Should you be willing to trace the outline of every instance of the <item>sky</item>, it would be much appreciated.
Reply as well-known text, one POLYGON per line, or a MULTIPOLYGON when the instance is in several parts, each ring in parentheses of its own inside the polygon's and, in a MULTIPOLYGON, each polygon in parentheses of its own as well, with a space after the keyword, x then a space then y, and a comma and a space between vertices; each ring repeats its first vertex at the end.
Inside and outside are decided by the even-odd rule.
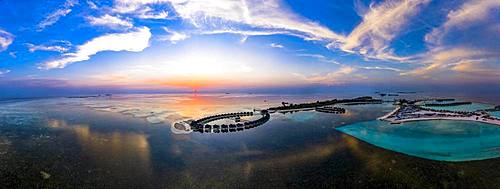
POLYGON ((499 86, 500 80, 500 0, 461 0, 451 1, 429 0, 387 0, 383 1, 367 0, 313 0, 309 1, 281 0, 68 0, 49 1, 29 0, 0 0, 0 89, 7 93, 17 94, 23 91, 45 93, 55 90, 95 89, 148 90, 193 90, 235 88, 285 88, 319 86, 374 85, 470 85, 499 86))

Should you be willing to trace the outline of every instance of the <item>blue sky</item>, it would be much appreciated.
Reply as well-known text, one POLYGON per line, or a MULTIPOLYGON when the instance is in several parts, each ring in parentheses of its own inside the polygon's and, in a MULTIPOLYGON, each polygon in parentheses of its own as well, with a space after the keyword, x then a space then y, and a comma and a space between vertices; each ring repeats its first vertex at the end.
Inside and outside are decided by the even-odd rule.
POLYGON ((355 84, 419 84, 423 83, 447 85, 468 84, 499 84, 500 74, 500 2, 496 0, 467 0, 463 1, 409 0, 364 1, 360 0, 319 1, 265 0, 115 0, 107 1, 85 0, 49 1, 27 0, 23 1, 1 0, 0 8, 0 85, 15 90, 13 85, 42 88, 127 88, 139 90, 173 88, 259 87, 324 86, 355 84))

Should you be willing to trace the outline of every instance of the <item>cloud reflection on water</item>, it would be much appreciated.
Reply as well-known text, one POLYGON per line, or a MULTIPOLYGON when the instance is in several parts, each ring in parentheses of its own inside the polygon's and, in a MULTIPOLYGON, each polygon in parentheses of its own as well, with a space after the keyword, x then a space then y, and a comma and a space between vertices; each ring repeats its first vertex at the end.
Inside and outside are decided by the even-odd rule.
POLYGON ((142 175, 150 175, 151 173, 150 167, 151 161, 150 147, 146 135, 139 133, 118 131, 114 132, 101 132, 93 130, 86 124, 70 124, 64 120, 54 119, 47 120, 47 125, 53 129, 62 130, 73 133, 75 136, 76 140, 80 145, 82 156, 87 158, 97 167, 104 167, 110 169, 124 169, 121 171, 129 171, 135 174, 142 175))

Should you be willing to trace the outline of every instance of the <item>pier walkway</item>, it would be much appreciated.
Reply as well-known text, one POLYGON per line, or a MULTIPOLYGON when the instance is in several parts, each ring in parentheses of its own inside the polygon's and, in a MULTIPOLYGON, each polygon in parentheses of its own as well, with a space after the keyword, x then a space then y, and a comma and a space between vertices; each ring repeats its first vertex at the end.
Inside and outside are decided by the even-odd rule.
POLYGON ((209 124, 209 123, 217 120, 235 118, 247 116, 252 116, 255 114, 252 112, 242 112, 222 114, 205 117, 191 122, 190 126, 193 131, 204 133, 222 133, 242 131, 246 129, 249 129, 257 127, 265 123, 270 120, 270 115, 267 110, 263 110, 259 113, 263 116, 256 120, 248 121, 240 123, 230 124, 209 124))

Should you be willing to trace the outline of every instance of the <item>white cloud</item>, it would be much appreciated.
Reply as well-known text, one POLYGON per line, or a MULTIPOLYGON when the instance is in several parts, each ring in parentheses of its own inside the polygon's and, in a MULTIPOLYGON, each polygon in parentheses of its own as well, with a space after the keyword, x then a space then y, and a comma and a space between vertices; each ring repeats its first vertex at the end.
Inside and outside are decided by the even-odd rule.
POLYGON ((280 44, 272 43, 271 42, 270 47, 277 48, 284 48, 284 46, 280 44))
POLYGON ((67 53, 61 58, 51 61, 46 62, 39 66, 40 69, 46 69, 63 68, 72 63, 82 61, 89 60, 91 56, 103 51, 123 51, 138 52, 142 51, 149 46, 149 39, 151 38, 151 34, 150 29, 146 27, 141 27, 143 28, 138 28, 134 31, 126 33, 117 33, 104 35, 93 39, 89 41, 84 44, 77 47, 77 51, 73 53, 67 53))
POLYGON ((407 59, 395 55, 389 46, 392 41, 398 36, 405 27, 412 16, 415 16, 422 6, 427 4, 430 0, 389 0, 377 5, 372 4, 367 12, 363 15, 363 20, 347 37, 342 44, 330 44, 329 48, 339 48, 344 51, 352 53, 357 53, 366 57, 376 59, 398 61, 403 61, 407 59))
POLYGON ((141 14, 138 15, 139 18, 144 19, 165 19, 169 18, 169 16, 168 12, 164 11, 160 11, 162 12, 156 13, 148 12, 141 14))
POLYGON ((70 48, 57 45, 50 46, 46 45, 36 45, 28 43, 26 44, 30 52, 41 51, 50 51, 61 52, 65 52, 69 50, 69 49, 70 48))
POLYGON ((6 31, 0 29, 0 52, 1 52, 7 49, 12 43, 14 39, 14 36, 10 33, 6 31))
POLYGON ((443 71, 448 69, 458 64, 465 62, 479 62, 477 61, 483 62, 486 60, 494 61, 495 57, 500 57, 500 53, 476 49, 472 49, 464 47, 457 47, 453 48, 443 48, 441 49, 437 48, 432 50, 426 54, 425 58, 421 59, 424 66, 408 72, 402 73, 402 75, 422 75, 424 76, 429 74, 443 71))
POLYGON ((355 0, 354 3, 354 8, 355 12, 359 15, 358 16, 362 17, 369 11, 369 7, 360 0, 355 0))
POLYGON ((0 69, 0 75, 3 75, 8 73, 11 72, 10 70, 0 69))
POLYGON ((433 29, 432 32, 428 33, 425 37, 426 42, 436 45, 440 45, 444 37, 450 30, 463 28, 462 29, 468 25, 478 23, 478 21, 488 18, 489 14, 494 12, 495 8, 500 8, 500 1, 496 0, 472 0, 467 2, 462 5, 457 9, 449 12, 447 16, 447 21, 439 27, 433 29))
POLYGON ((248 38, 248 36, 247 35, 243 35, 240 40, 240 44, 241 42, 242 44, 246 42, 248 38))
POLYGON ((178 42, 186 39, 190 37, 189 36, 185 34, 176 32, 174 32, 170 35, 166 37, 168 38, 163 38, 163 40, 167 40, 174 44, 176 44, 178 42))
POLYGON ((45 19, 38 24, 38 30, 40 31, 51 25, 55 24, 60 18, 68 14, 73 10, 70 9, 59 9, 54 12, 46 17, 45 19))
POLYGON ((169 14, 167 11, 163 10, 159 11, 155 11, 149 7, 145 7, 136 11, 136 15, 138 18, 145 19, 167 19, 169 18, 169 14))
POLYGON ((186 34, 177 32, 171 30, 166 27, 163 27, 163 28, 165 32, 169 33, 169 35, 162 36, 158 39, 161 41, 170 41, 172 44, 176 44, 178 42, 189 38, 190 36, 186 34))
POLYGON ((306 57, 308 57, 320 59, 326 59, 326 57, 322 55, 318 54, 297 54, 297 56, 306 57))
MULTIPOLYGON (((189 21, 199 28, 207 32, 218 30, 218 32, 228 31, 230 33, 247 33, 253 31, 249 29, 241 31, 227 26, 233 24, 242 24, 256 28, 270 30, 266 32, 275 32, 279 34, 292 34, 310 40, 325 40, 331 42, 342 40, 343 36, 338 34, 323 26, 315 22, 308 20, 285 9, 283 5, 277 0, 220 0, 216 1, 210 0, 115 0, 115 11, 120 12, 133 12, 139 10, 145 6, 152 4, 165 3, 170 3, 179 17, 189 21)), ((259 33, 252 33, 255 35, 259 33)))
POLYGON ((132 14, 139 18, 144 19, 168 19, 170 15, 168 11, 163 10, 157 11, 153 10, 150 6, 147 5, 151 4, 162 3, 167 3, 167 1, 163 0, 115 0, 115 5, 113 9, 113 11, 117 13, 132 14))
POLYGON ((98 7, 95 3, 91 1, 87 1, 87 3, 89 7, 89 8, 94 9, 98 9, 98 7))
POLYGON ((66 16, 68 14, 72 11, 71 7, 72 7, 77 3, 73 0, 69 0, 64 3, 63 8, 57 10, 50 14, 46 16, 46 18, 39 23, 37 27, 37 31, 41 31, 45 29, 45 28, 54 24, 62 17, 66 16))
POLYGON ((133 23, 132 22, 128 20, 122 19, 120 17, 114 16, 107 14, 104 15, 100 17, 91 17, 93 16, 87 17, 87 18, 90 24, 97 26, 103 26, 116 29, 121 28, 129 28, 133 27, 133 23))
POLYGON ((206 35, 223 34, 236 34, 241 35, 240 43, 245 43, 249 36, 260 36, 277 35, 279 34, 296 36, 298 37, 305 38, 307 37, 297 34, 291 33, 287 31, 280 31, 274 30, 276 31, 268 30, 249 30, 225 29, 221 29, 223 30, 219 30, 203 31, 198 34, 206 35))
POLYGON ((325 55, 317 54, 309 54, 303 53, 301 54, 296 54, 296 56, 305 57, 315 58, 316 59, 322 62, 332 63, 335 64, 340 65, 340 63, 333 59, 330 59, 324 56, 325 55))
POLYGON ((190 22, 199 29, 201 34, 217 34, 224 33, 239 34, 243 36, 242 43, 246 40, 248 36, 281 34, 294 36, 309 40, 321 41, 328 43, 327 47, 331 49, 340 49, 346 52, 359 54, 365 57, 369 58, 393 61, 409 61, 409 57, 400 57, 395 55, 389 45, 402 31, 411 17, 417 14, 422 6, 427 4, 430 0, 389 0, 377 5, 371 5, 369 9, 358 2, 356 6, 359 14, 363 14, 363 22, 356 27, 347 37, 337 33, 318 23, 300 16, 287 9, 280 0, 221 0, 217 1, 207 0, 115 0, 115 12, 136 12, 154 4, 169 3, 173 8, 177 16, 190 22))
POLYGON ((402 70, 400 69, 390 67, 380 66, 368 66, 364 67, 357 67, 361 69, 372 70, 385 70, 397 72, 402 72, 402 70))
POLYGON ((450 69, 456 72, 463 73, 470 75, 475 75, 491 77, 499 77, 500 75, 500 71, 499 73, 500 67, 499 62, 490 61, 483 59, 480 59, 476 60, 467 60, 461 61, 451 66, 453 67, 450 69))
POLYGON ((464 3, 456 9, 449 12, 444 23, 430 32, 426 34, 425 39, 430 50, 421 55, 421 61, 423 65, 413 70, 401 74, 406 75, 417 75, 427 77, 441 72, 450 71, 457 73, 466 73, 470 75, 481 75, 485 77, 495 75, 487 72, 499 72, 488 65, 500 62, 500 56, 498 42, 498 37, 489 38, 485 36, 496 36, 498 32, 490 29, 488 26, 494 26, 497 22, 494 18, 490 20, 490 16, 498 16, 494 10, 500 9, 500 1, 492 0, 471 0, 464 3), (478 30, 475 26, 485 26, 478 30), (446 39, 449 36, 453 36, 453 40, 446 39), (463 38, 467 40, 460 40, 463 38))
POLYGON ((222 30, 203 31, 200 34, 210 35, 215 34, 222 34, 226 33, 233 34, 238 34, 244 36, 261 36, 270 35, 285 34, 289 35, 292 34, 286 31, 260 31, 244 30, 226 29, 222 30))
POLYGON ((16 56, 17 52, 9 52, 9 55, 13 58, 17 58, 17 54, 16 56))
POLYGON ((311 83, 328 84, 337 84, 344 83, 346 76, 349 76, 358 69, 354 68, 356 67, 346 66, 342 66, 337 70, 333 72, 328 73, 324 75, 320 75, 306 76, 299 74, 293 74, 296 76, 311 83))

